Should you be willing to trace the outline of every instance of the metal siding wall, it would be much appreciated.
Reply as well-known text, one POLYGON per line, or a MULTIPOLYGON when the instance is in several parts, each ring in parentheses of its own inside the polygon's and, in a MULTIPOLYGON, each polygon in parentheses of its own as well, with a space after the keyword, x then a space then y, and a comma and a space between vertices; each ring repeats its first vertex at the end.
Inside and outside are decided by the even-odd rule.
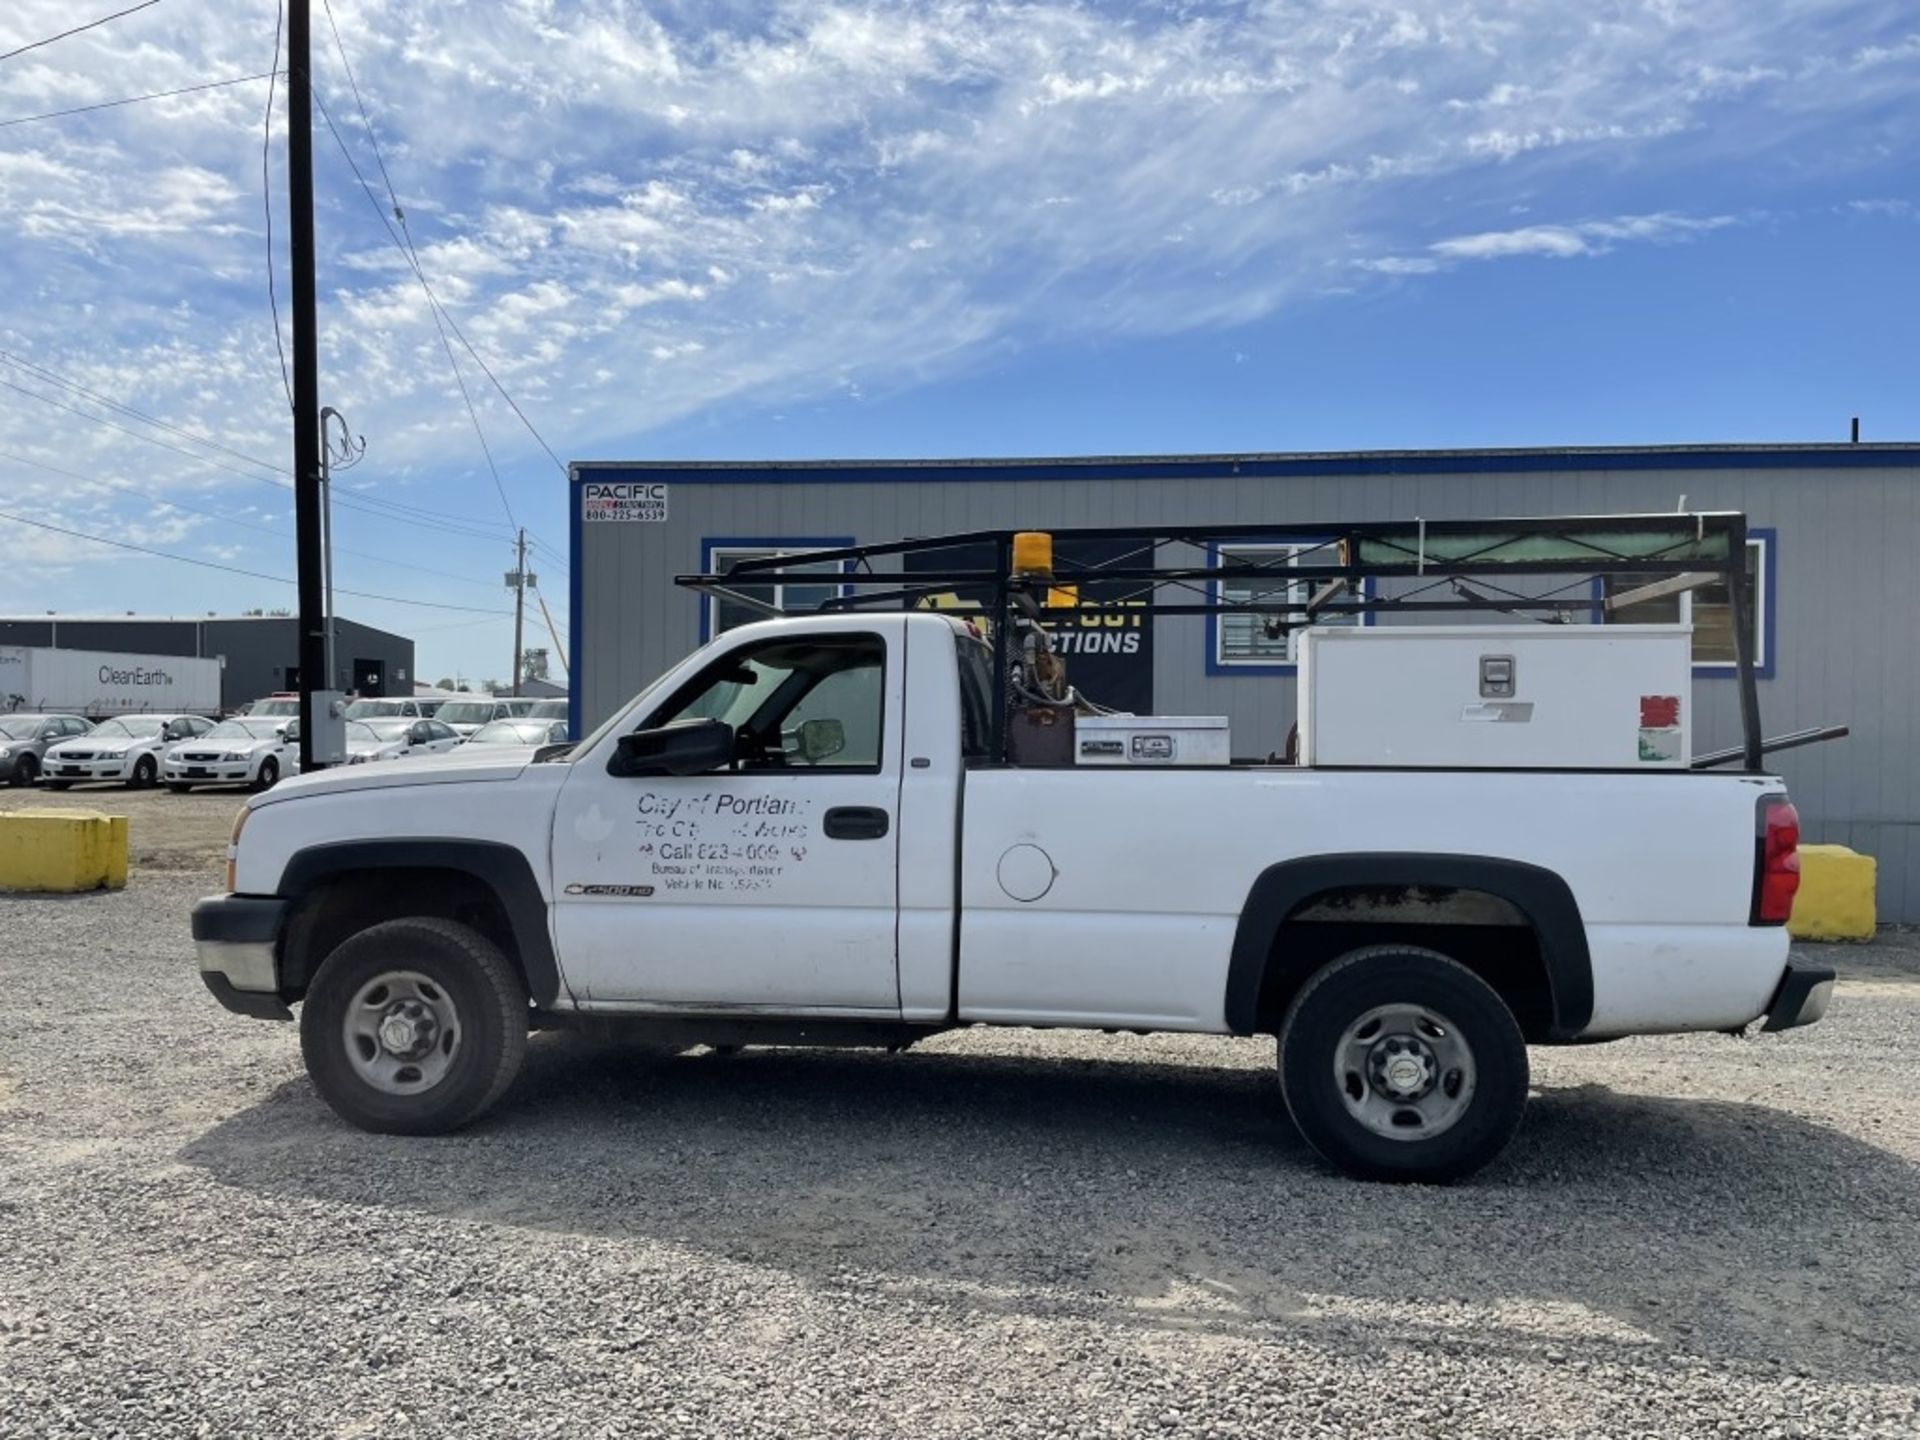
MULTIPOLYGON (((1920 922, 1920 765, 1920 686, 1911 652, 1917 607, 1908 573, 1920 526, 1919 475, 1910 467, 1835 467, 1816 468, 1543 470, 1538 472, 1141 478, 1084 469, 1080 478, 917 480, 896 483, 790 480, 712 484, 673 477, 668 523, 582 525, 582 615, 576 619, 584 723, 594 726, 697 642, 698 601, 672 584, 672 574, 700 567, 702 538, 847 535, 866 542, 977 529, 1164 522, 1263 523, 1297 529, 1332 520, 1672 511, 1684 496, 1690 509, 1744 509, 1755 527, 1775 529, 1774 677, 1759 682, 1763 723, 1769 735, 1831 721, 1853 725, 1851 739, 1782 754, 1775 763, 1794 791, 1810 839, 1850 844, 1879 859, 1881 918, 1920 922)), ((1294 716, 1295 681, 1277 675, 1208 675, 1204 618, 1162 619, 1155 636, 1155 708, 1169 713, 1227 714, 1242 757, 1278 749, 1294 716)), ((1737 693, 1731 679, 1701 677, 1696 683, 1695 745, 1701 751, 1738 743, 1737 693)))

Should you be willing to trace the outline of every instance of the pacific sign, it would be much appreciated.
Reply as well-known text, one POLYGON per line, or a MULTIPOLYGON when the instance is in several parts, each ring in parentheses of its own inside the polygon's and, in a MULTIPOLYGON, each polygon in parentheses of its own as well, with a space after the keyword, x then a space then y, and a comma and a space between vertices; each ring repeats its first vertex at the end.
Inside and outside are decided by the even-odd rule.
POLYGON ((588 522, 665 522, 668 517, 668 484, 664 482, 586 482, 581 485, 581 519, 588 522))

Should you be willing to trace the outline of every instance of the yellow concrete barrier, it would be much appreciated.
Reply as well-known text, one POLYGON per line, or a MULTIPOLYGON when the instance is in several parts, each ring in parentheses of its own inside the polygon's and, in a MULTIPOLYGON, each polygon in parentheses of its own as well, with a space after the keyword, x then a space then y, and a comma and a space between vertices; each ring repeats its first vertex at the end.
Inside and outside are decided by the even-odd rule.
POLYGON ((1802 876, 1787 928, 1794 938, 1813 940, 1870 940, 1874 937, 1876 922, 1875 888, 1876 861, 1839 844, 1802 844, 1798 850, 1802 876))
POLYGON ((37 810, 0 814, 0 890, 67 893, 125 887, 128 871, 128 818, 84 811, 37 810))

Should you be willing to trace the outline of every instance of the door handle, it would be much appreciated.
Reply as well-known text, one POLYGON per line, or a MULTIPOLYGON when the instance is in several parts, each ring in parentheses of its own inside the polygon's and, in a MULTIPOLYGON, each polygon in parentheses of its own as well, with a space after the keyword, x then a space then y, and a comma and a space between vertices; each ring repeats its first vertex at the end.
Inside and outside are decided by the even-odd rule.
POLYGON ((889 827, 889 814, 882 808, 856 806, 842 806, 828 809, 824 817, 823 828, 827 838, 850 840, 875 839, 886 837, 889 827))

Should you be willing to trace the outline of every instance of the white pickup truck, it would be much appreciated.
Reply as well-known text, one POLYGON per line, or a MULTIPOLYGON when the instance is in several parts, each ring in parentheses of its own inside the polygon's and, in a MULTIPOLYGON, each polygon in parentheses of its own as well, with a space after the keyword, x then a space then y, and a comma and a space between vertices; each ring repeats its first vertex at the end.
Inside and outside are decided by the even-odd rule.
POLYGON ((1797 879, 1797 821, 1780 781, 1759 774, 1336 770, 1274 763, 1183 768, 1022 767, 989 761, 995 681, 991 648, 953 616, 907 610, 787 618, 737 627, 686 659, 577 745, 344 769, 298 778, 251 798, 234 829, 227 894, 200 903, 192 923, 206 985, 231 1011, 284 1020, 301 1004, 301 1045, 314 1084, 342 1117, 374 1131, 432 1134, 475 1120, 513 1083, 531 1027, 623 1021, 706 1044, 907 1044, 943 1030, 978 1024, 1276 1036, 1284 1100, 1306 1138, 1334 1165, 1363 1178, 1442 1180, 1469 1174, 1506 1145, 1528 1093, 1528 1047, 1648 1033, 1790 1028, 1821 1017, 1833 972, 1790 964, 1784 923, 1797 879))

